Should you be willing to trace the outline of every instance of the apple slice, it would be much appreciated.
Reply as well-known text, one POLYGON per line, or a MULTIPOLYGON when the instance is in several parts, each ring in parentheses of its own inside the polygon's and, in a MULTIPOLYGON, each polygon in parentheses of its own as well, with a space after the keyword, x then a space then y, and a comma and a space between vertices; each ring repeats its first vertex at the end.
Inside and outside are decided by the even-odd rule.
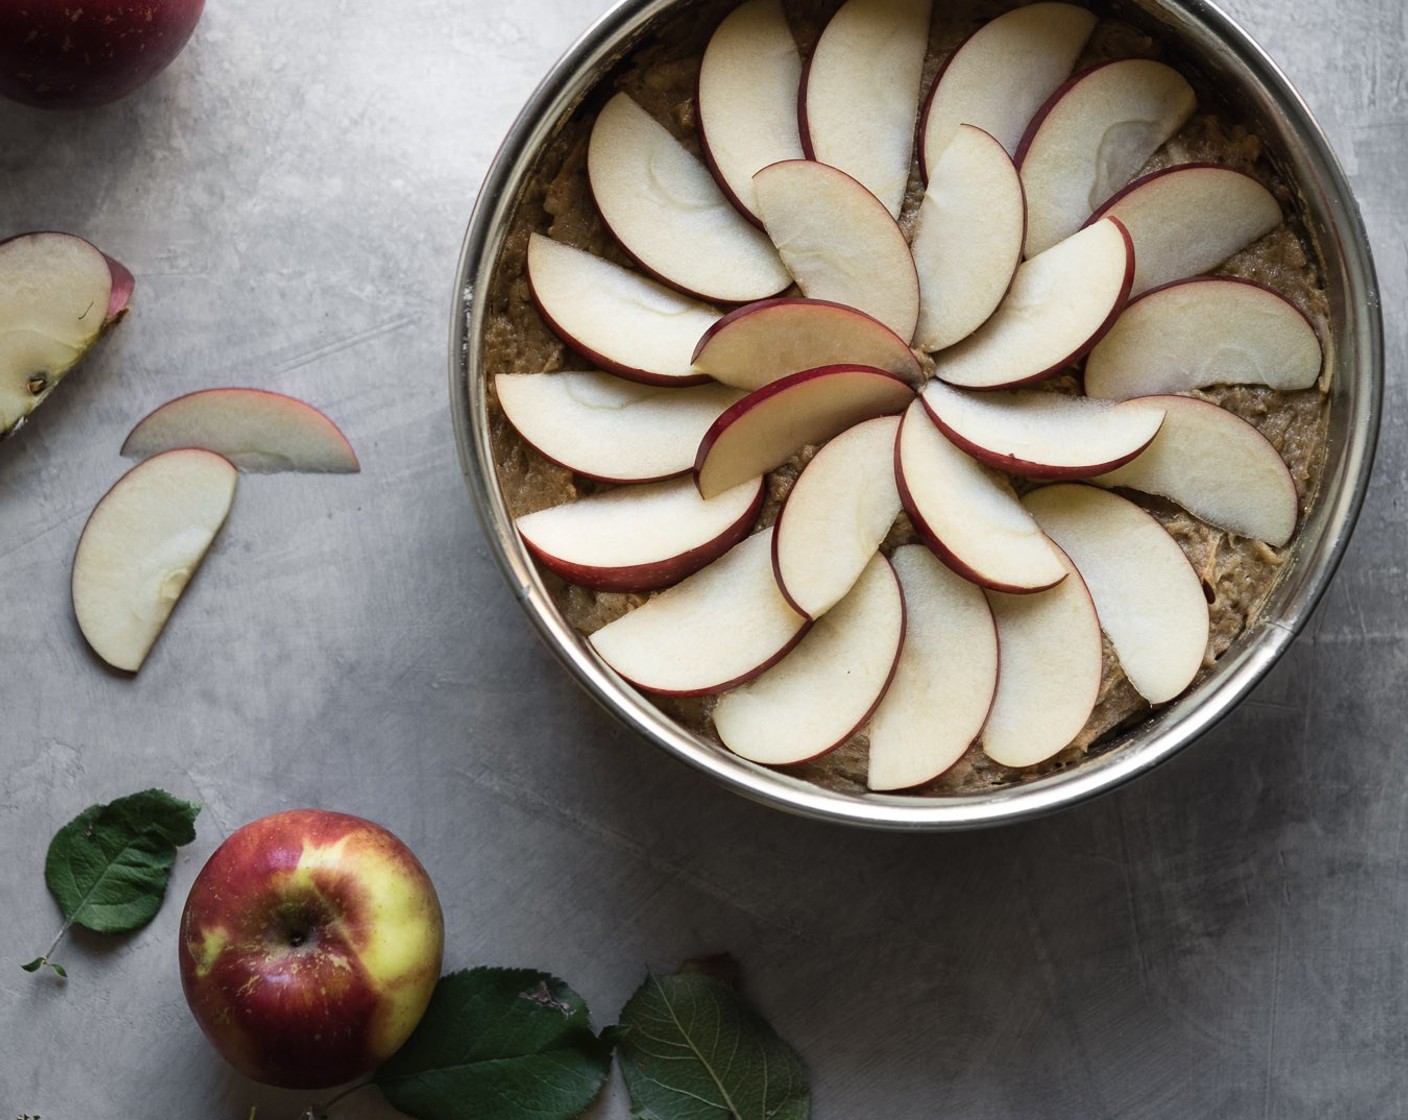
POLYGON ((226 459, 205 450, 179 449, 154 456, 129 470, 96 505, 81 535, 73 560, 71 587, 74 610, 81 631, 96 654, 113 667, 130 672, 139 671, 183 591, 224 522, 233 502, 239 472, 226 459))
POLYGON ((1031 766, 1050 758, 1071 743, 1088 722, 1098 698, 1103 671, 1103 646, 1099 621, 1089 590, 1074 566, 1063 556, 1068 576, 1054 588, 1035 595, 1011 595, 988 591, 988 598, 996 624, 999 666, 996 694, 981 737, 984 752, 998 764, 1014 767, 1031 766))
POLYGON ((903 232, 883 204, 855 178, 826 164, 805 160, 792 160, 771 164, 754 176, 759 208, 767 230, 804 295, 852 306, 881 321, 907 343, 913 338, 919 311, 919 284, 913 258, 903 232))
POLYGON ((1248 281, 1226 277, 1210 277, 1172 283, 1131 301, 1107 333, 1085 358, 1084 387, 1088 396, 1116 399, 1145 395, 1179 393, 1216 384, 1256 384, 1287 391, 1311 388, 1319 377, 1323 357, 1316 331, 1305 315, 1278 293, 1248 281))
POLYGON ((587 165, 592 192, 602 217, 621 246, 640 266, 675 287, 701 298, 743 303, 774 294, 790 285, 790 278, 768 237, 747 219, 727 200, 707 167, 629 96, 619 92, 600 110, 590 138, 587 165))
POLYGON ((890 559, 901 585, 905 606, 906 632, 893 679, 870 721, 867 786, 876 790, 897 790, 916 786, 938 776, 958 761, 977 737, 989 712, 998 680, 998 650, 993 615, 981 589, 952 572, 922 545, 904 545, 893 553, 890 559))
POLYGON ((1139 398, 1167 411, 1163 427, 1148 448, 1135 459, 1113 471, 1092 480, 1103 486, 1123 487, 1168 498, 1203 521, 1236 534, 1257 538, 1277 547, 1287 544, 1296 526, 1299 502, 1295 481, 1275 447, 1257 429, 1233 413, 1208 402, 1181 396, 1139 398))
POLYGON ((1281 207, 1269 190, 1258 181, 1231 168, 1206 163, 1180 165, 1153 172, 1133 182, 1110 198, 1091 219, 1114 215, 1128 228, 1135 250, 1136 270, 1131 294, 1136 296, 1161 285, 1207 272, 1282 223, 1281 207))
POLYGON ((1087 584, 1102 627, 1133 687, 1152 704, 1159 704, 1172 699, 1190 685, 1203 663, 1209 636, 1209 609, 1200 581, 1179 545, 1149 513, 1118 495, 1089 485, 1066 483, 1035 490, 1023 498, 1023 505, 1069 557, 1087 584))
POLYGON ((715 421, 699 443, 694 468, 696 483, 706 499, 780 465, 805 446, 821 443, 862 420, 902 411, 915 394, 903 380, 883 370, 858 365, 834 365, 799 372, 765 385, 732 405, 715 421))
POLYGON ((993 315, 973 334, 935 356, 935 375, 951 384, 978 389, 1011 387, 1038 380, 1076 361, 1110 328, 1125 303, 1135 268, 1131 240, 1118 219, 1106 218, 1082 230, 1019 266, 1008 292, 993 315))
POLYGON ((639 486, 623 486, 519 517, 515 524, 528 547, 545 567, 573 583, 609 591, 647 591, 674 584, 721 556, 746 536, 763 503, 764 487, 761 476, 707 501, 701 499, 690 478, 683 478, 639 486))
POLYGON ((1048 99, 1023 136, 1016 157, 1028 205, 1026 256, 1035 256, 1073 234, 1101 204, 1130 180, 1164 142, 1181 127, 1195 109, 1195 94, 1185 78, 1167 64, 1145 59, 1127 59, 1101 64, 1075 76, 1048 99))
POLYGON ((897 416, 882 416, 847 429, 820 449, 799 475, 775 524, 773 550, 775 572, 782 592, 795 609, 813 619, 826 613, 847 594, 883 542, 901 509, 894 476, 894 449, 900 421, 897 416))
POLYGON ((845 362, 882 368, 916 386, 923 383, 922 366, 912 350, 891 329, 865 313, 845 305, 822 300, 778 298, 751 303, 728 313, 703 334, 694 355, 694 368, 726 384, 751 390, 802 370, 845 362))
POLYGON ((628 681, 645 690, 668 695, 699 695, 723 691, 758 675, 785 655, 806 631, 808 621, 789 606, 776 585, 771 563, 771 531, 765 530, 748 537, 711 564, 592 634, 589 642, 606 663, 628 681))
POLYGON ((197 448, 220 454, 242 471, 256 473, 291 471, 346 473, 360 471, 358 457, 338 427, 317 408, 285 395, 263 390, 239 388, 219 388, 190 393, 162 405, 133 427, 122 447, 121 455, 140 459, 178 448, 197 448))
POLYGON ((744 393, 717 383, 677 389, 643 385, 598 372, 562 371, 548 373, 499 375, 494 380, 495 393, 506 417, 522 437, 544 456, 578 474, 603 481, 624 482, 656 481, 685 473, 693 467, 697 447, 716 419, 744 393))
POLYGON ((866 722, 885 692, 894 671, 905 630, 904 602, 893 570, 883 555, 875 554, 847 596, 814 625, 789 654, 761 676, 722 697, 712 712, 714 726, 726 748, 752 761, 770 765, 787 765, 812 759, 844 743, 866 722))
POLYGON ((702 152, 721 189, 734 205, 756 225, 761 226, 752 178, 759 169, 779 160, 803 158, 796 104, 803 66, 780 0, 747 0, 724 18, 713 34, 701 60, 697 96, 699 136, 702 152))
POLYGON ((968 124, 960 126, 936 163, 917 215, 911 248, 920 284, 920 310, 915 339, 918 348, 931 352, 945 348, 968 336, 988 319, 1005 295, 1021 260, 1025 228, 1025 203, 1017 170, 1002 146, 989 134, 968 124))
POLYGON ((929 178, 941 155, 962 124, 967 123, 990 133, 1009 155, 1014 154, 1028 124, 1046 99, 1069 77, 1080 52, 1096 23, 1096 17, 1085 9, 1059 2, 1040 2, 1005 12, 979 28, 950 55, 935 79, 926 101, 920 128, 920 157, 924 178, 929 178))
POLYGON ((828 21, 807 63, 798 100, 803 148, 807 158, 837 167, 857 179, 883 203, 893 217, 899 216, 908 184, 932 4, 931 0, 847 0, 828 21))
POLYGON ((1013 592, 1029 592, 1047 588, 1065 578, 1066 570, 1058 551, 1020 504, 1009 482, 959 450, 940 432, 918 399, 905 412, 896 447, 896 477, 902 504, 919 536, 947 564, 960 575, 986 587, 1013 592))
POLYGON ((1116 404, 1042 390, 984 393, 965 392, 931 380, 920 397, 934 422, 956 447, 989 466, 1023 476, 1047 479, 1075 479, 1099 474, 1125 464, 1151 444, 1163 424, 1163 409, 1155 404, 1135 400, 1116 404))
POLYGON ((527 251, 528 277, 536 306, 549 327, 569 345, 604 368, 630 379, 657 384, 699 384, 708 379, 691 368, 691 357, 699 336, 721 317, 718 310, 686 298, 634 272, 539 234, 532 234, 527 251))
POLYGON ((110 326, 124 314, 135 283, 129 271, 82 238, 63 233, 43 232, 20 235, 0 242, 0 439, 20 426, 110 326))

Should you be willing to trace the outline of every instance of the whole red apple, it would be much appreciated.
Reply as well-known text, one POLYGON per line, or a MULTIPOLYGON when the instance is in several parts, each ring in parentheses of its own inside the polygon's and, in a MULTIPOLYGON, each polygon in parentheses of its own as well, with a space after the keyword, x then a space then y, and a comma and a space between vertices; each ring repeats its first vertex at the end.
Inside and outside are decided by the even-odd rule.
POLYGON ((204 0, 0 0, 0 95, 40 108, 73 109, 95 107, 123 97, 160 73, 182 50, 203 14, 204 0))
POLYGON ((179 945, 182 986, 195 1018, 216 1049, 240 1071, 256 1081, 288 1088, 316 1089, 334 1086, 370 1071, 399 1048, 422 1017, 440 973, 443 943, 443 914, 426 870, 402 841, 379 825, 356 816, 317 810, 294 810, 261 818, 238 829, 217 849, 194 882, 182 914, 179 945))

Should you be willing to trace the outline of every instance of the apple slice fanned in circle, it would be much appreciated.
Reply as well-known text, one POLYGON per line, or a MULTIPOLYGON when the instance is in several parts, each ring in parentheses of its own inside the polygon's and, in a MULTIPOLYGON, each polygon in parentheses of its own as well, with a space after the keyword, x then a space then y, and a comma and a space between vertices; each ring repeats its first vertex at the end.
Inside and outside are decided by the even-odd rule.
POLYGON ((754 677, 781 659, 806 631, 809 622, 789 606, 777 586, 771 563, 771 531, 765 530, 747 538, 711 564, 595 632, 588 640, 602 659, 622 677, 644 690, 669 695, 700 695, 724 691, 754 677))
POLYGON ((683 477, 669 481, 638 486, 623 486, 519 517, 514 523, 528 547, 545 567, 573 583, 608 591, 647 591, 674 584, 718 558, 747 535, 763 503, 764 485, 761 477, 706 501, 700 497, 690 478, 683 477))
POLYGON ((712 714, 715 728, 726 748, 752 761, 770 765, 785 765, 807 761, 841 745, 862 727, 880 701, 892 677, 905 630, 905 606, 894 571, 883 555, 876 554, 847 596, 809 629, 806 635, 782 660, 751 682, 722 696, 712 714))
POLYGON ((629 96, 620 92, 602 108, 594 125, 588 148, 588 177, 599 212, 622 248, 643 268, 675 287, 705 299, 742 303, 772 295, 787 287, 791 280, 768 237, 740 213, 723 194, 708 168, 629 96))
POLYGON ((1170 701, 1190 685, 1203 663, 1209 639, 1209 609, 1200 581, 1180 546, 1148 512, 1124 498, 1088 484, 1063 483, 1033 491, 1022 498, 1023 505, 1067 555, 1085 580, 1101 624, 1131 684, 1152 705, 1170 701))

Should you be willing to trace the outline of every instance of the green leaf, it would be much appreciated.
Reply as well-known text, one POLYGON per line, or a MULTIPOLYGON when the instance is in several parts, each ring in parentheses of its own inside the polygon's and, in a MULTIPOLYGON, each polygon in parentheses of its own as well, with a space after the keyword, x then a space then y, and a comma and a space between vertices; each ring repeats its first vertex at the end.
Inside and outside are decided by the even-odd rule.
POLYGON ((554 976, 531 970, 480 968, 448 974, 439 981, 424 1017, 403 1048, 379 1068, 373 1078, 393 1107, 419 1120, 568 1120, 582 1113, 597 1096, 609 1071, 611 1046, 592 1031, 587 1006, 579 996, 554 976))
POLYGON ((633 1115, 641 1120, 806 1120, 810 1105, 806 1068, 796 1054, 730 985, 710 975, 696 972, 660 977, 651 974, 623 1008, 616 1038, 623 1075, 631 1098, 633 1115))

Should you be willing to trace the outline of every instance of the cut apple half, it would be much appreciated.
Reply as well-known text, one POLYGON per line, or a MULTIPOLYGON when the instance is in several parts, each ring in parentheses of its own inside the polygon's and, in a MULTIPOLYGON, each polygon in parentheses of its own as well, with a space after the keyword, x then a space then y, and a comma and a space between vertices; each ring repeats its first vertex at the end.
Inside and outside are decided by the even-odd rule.
POLYGON ((1015 154, 1028 205, 1026 256, 1033 257, 1073 234, 1102 203, 1124 186, 1193 113, 1196 100, 1191 86, 1176 70, 1161 62, 1144 59, 1127 59, 1101 64, 1073 77, 1050 97, 1030 125, 1015 154))
POLYGON ((156 455, 128 471, 95 507, 82 533, 73 559, 71 585, 73 606, 80 630, 96 654, 114 668, 135 673, 140 669, 182 593, 225 520, 232 505, 238 477, 237 469, 222 457, 200 449, 179 449, 156 455))
POLYGON ((894 449, 900 421, 896 416, 882 416, 851 427, 823 446, 801 471, 774 525, 774 568, 782 592, 795 609, 813 619, 822 616, 846 595, 879 549, 901 509, 894 476, 894 449))
POLYGON ((1065 578, 1066 570, 1058 551, 1021 504, 1008 481, 955 447, 940 431, 918 399, 905 412, 896 446, 896 478, 903 506, 920 538, 956 573, 986 587, 1013 592, 1034 592, 1051 586, 1065 578))
POLYGON ((1279 547, 1288 542, 1297 524, 1299 501, 1294 479, 1274 445, 1253 426, 1232 413, 1209 402, 1182 396, 1139 398, 1166 411, 1164 426, 1146 450, 1130 462, 1093 480, 1103 486, 1124 488, 1166 497, 1208 524, 1279 547))
POLYGON ((527 443, 549 459, 581 475, 603 481, 622 482, 659 481, 692 470, 698 445, 718 417, 744 395, 740 390, 713 383, 678 389, 640 384, 597 371, 562 371, 546 373, 498 375, 494 382, 495 393, 506 417, 527 443))
POLYGON ((780 465, 808 444, 820 444, 862 420, 902 411, 915 394, 908 384, 884 370, 855 365, 835 365, 800 372, 774 381, 740 399, 717 418, 699 443, 693 472, 701 494, 707 499, 780 465))
POLYGON ((1171 700, 1189 686, 1204 662, 1209 636, 1209 610, 1200 581, 1179 545, 1149 513, 1122 497, 1097 487, 1067 482, 1033 491, 1023 498, 1023 505, 1068 556, 1086 583, 1102 626, 1131 685, 1153 705, 1171 700))
POLYGON ((159 407, 133 427, 120 451, 123 456, 140 459, 178 448, 198 448, 219 454, 244 472, 259 473, 286 471, 349 473, 360 471, 358 457, 340 429, 322 411, 294 398, 270 391, 242 388, 217 388, 186 394, 159 407))
POLYGON ((535 304, 550 329, 581 354, 614 373, 647 383, 676 385, 701 383, 708 379, 692 369, 691 358, 698 339, 722 315, 717 309, 698 303, 635 272, 539 234, 531 234, 527 254, 528 276, 535 304))
POLYGON ((901 790, 932 780, 955 764, 977 737, 988 715, 998 680, 998 647, 992 612, 981 589, 955 574, 922 545, 904 545, 889 558, 902 587, 905 609, 905 636, 893 678, 869 723, 868 786, 875 790, 901 790))
POLYGON ((973 334, 935 356, 935 375, 948 383, 975 389, 1005 388, 1037 381, 1074 362, 1093 346, 1111 326, 1126 302, 1134 270, 1134 255, 1130 238, 1117 219, 1105 218, 1018 266, 1012 285, 993 315, 973 334))
POLYGON ((791 280, 768 237, 726 199, 708 168, 628 95, 619 92, 602 108, 593 127, 588 150, 588 177, 599 212, 621 246, 640 266, 671 285, 700 298, 741 303, 775 294, 788 286, 791 280))
POLYGON ((626 680, 647 691, 670 695, 700 695, 724 691, 754 677, 782 658, 806 630, 808 621, 789 606, 776 585, 771 562, 771 531, 765 530, 748 537, 712 563, 592 634, 589 642, 606 663, 626 680))
POLYGON ((920 362, 908 345, 888 327, 856 308, 823 300, 778 298, 752 303, 728 313, 704 333, 694 355, 694 368, 725 384, 752 390, 802 370, 845 362, 881 368, 918 387, 924 381, 920 362))
POLYGON ((1107 333, 1087 356, 1084 368, 1084 387, 1088 396, 1112 399, 1185 392, 1216 384, 1254 384, 1289 391, 1311 388, 1320 376, 1323 354, 1316 331, 1304 314, 1278 293, 1248 281, 1224 277, 1210 277, 1172 283, 1131 301, 1107 333))
POLYGON ((779 662, 751 682, 721 697, 712 714, 715 728, 726 748, 749 760, 768 765, 785 765, 807 761, 841 745, 865 723, 883 696, 893 674, 905 629, 905 606, 893 569, 884 557, 876 553, 847 596, 809 629, 805 637, 779 662))

